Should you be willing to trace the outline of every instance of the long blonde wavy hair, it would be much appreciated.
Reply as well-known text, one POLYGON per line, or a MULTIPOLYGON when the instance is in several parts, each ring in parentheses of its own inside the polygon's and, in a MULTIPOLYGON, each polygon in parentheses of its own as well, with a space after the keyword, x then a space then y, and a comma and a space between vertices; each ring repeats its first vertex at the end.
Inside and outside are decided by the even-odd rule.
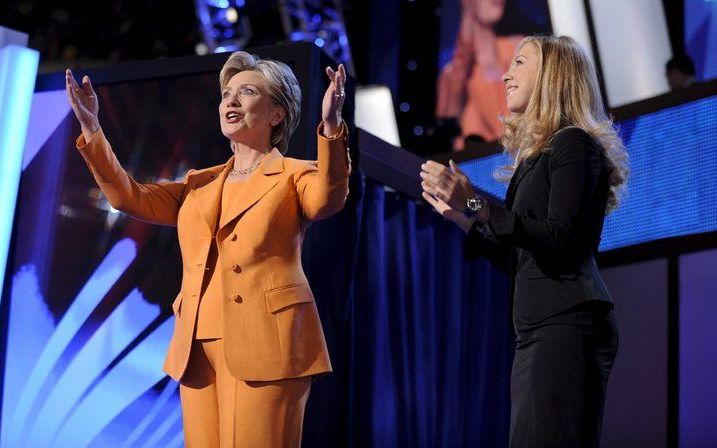
POLYGON ((503 179, 509 179, 519 164, 526 159, 548 150, 551 140, 558 131, 566 127, 579 127, 591 135, 604 149, 610 168, 609 184, 610 188, 606 209, 606 214, 617 207, 625 193, 625 186, 629 170, 626 150, 603 106, 599 91, 595 70, 583 51, 573 38, 566 36, 528 36, 522 40, 518 48, 531 43, 536 46, 539 57, 539 71, 534 88, 524 114, 510 114, 505 120, 505 132, 502 140, 505 150, 514 160, 514 164, 504 167, 501 172, 503 179))

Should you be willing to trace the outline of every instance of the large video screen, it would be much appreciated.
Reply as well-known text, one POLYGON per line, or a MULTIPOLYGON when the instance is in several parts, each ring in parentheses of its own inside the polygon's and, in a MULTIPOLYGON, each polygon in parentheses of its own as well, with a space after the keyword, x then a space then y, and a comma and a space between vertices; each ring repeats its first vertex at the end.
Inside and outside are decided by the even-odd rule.
POLYGON ((548 10, 547 0, 444 0, 441 7, 441 25, 435 114, 439 127, 450 139, 455 150, 469 148, 477 143, 497 141, 502 136, 503 128, 502 119, 507 113, 502 76, 508 69, 517 45, 526 34, 551 34, 552 30, 548 10))
MULTIPOLYGON (((175 229, 138 222, 112 208, 99 190, 73 143, 81 131, 62 90, 35 93, 18 199, 14 259, 8 260, 11 280, 0 447, 135 446, 135 442, 144 441, 146 446, 174 447, 183 445, 182 425, 177 386, 162 371, 163 358, 172 333, 171 302, 180 287, 181 264, 175 229)), ((231 155, 229 146, 222 141, 217 115, 204 113, 216 109, 219 96, 215 73, 110 85, 96 87, 100 104, 100 123, 124 168, 141 182, 182 178, 188 169, 221 163, 231 155)))
MULTIPOLYGON (((171 304, 180 289, 182 262, 175 228, 143 223, 113 209, 98 187, 74 144, 81 130, 66 98, 63 74, 40 77, 32 102, 13 236, 13 253, 8 262, 8 291, 3 300, 8 323, 4 349, 5 363, 2 387, 2 416, 0 422, 0 448, 33 447, 180 447, 184 444, 177 384, 161 370, 173 328, 171 304)), ((233 153, 228 140, 221 134, 218 107, 221 98, 218 80, 219 69, 228 55, 213 55, 98 69, 92 74, 100 105, 100 124, 124 169, 140 183, 183 179, 189 169, 199 169, 225 163, 233 153)), ((293 68, 302 91, 301 122, 293 135, 286 156, 311 159, 315 155, 317 122, 326 79, 319 67, 324 67, 325 57, 311 44, 290 44, 255 51, 260 57, 284 61, 293 68)))

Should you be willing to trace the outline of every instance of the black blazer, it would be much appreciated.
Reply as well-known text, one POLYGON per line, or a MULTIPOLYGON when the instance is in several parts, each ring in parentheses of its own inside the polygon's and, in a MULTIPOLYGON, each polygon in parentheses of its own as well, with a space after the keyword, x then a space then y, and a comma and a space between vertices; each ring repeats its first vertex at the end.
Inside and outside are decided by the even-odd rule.
POLYGON ((552 139, 548 150, 523 161, 518 167, 512 178, 507 192, 505 206, 490 204, 490 219, 485 224, 477 223, 468 234, 466 248, 469 255, 483 255, 501 268, 510 272, 512 279, 511 295, 514 325, 518 328, 539 323, 580 303, 594 300, 613 303, 600 275, 595 260, 603 226, 608 195, 610 167, 603 149, 588 133, 578 127, 568 127, 557 132, 552 139))

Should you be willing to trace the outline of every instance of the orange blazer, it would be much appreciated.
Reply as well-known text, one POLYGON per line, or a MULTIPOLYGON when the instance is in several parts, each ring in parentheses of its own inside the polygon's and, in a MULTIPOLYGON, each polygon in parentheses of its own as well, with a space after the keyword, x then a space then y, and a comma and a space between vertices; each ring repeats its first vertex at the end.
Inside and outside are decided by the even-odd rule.
POLYGON ((229 207, 224 220, 216 224, 223 183, 233 165, 233 157, 225 164, 199 170, 189 170, 183 181, 140 184, 134 181, 120 165, 102 131, 97 131, 87 143, 81 135, 77 140, 77 148, 87 163, 96 181, 113 207, 141 220, 157 224, 176 226, 182 255, 183 273, 181 289, 172 306, 176 320, 173 335, 163 369, 175 380, 180 380, 185 371, 189 358, 203 277, 212 238, 216 238, 221 257, 215 269, 221 280, 226 361, 230 371, 237 379, 263 381, 300 377, 330 372, 331 366, 326 344, 314 299, 301 265, 301 247, 305 231, 311 222, 329 217, 343 208, 347 196, 350 165, 347 149, 347 128, 343 122, 337 138, 327 139, 318 132, 318 160, 314 162, 284 157, 276 148, 270 152, 229 207))

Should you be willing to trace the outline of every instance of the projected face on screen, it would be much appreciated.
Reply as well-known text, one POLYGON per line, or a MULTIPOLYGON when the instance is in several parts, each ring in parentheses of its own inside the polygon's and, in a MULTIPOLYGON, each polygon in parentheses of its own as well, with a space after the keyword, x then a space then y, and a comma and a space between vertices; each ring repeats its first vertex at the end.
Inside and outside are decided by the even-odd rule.
POLYGON ((470 148, 481 142, 491 142, 499 140, 503 133, 502 117, 508 114, 502 75, 507 71, 520 40, 527 34, 550 33, 546 0, 454 0, 443 4, 441 47, 438 63, 442 65, 437 82, 437 99, 435 114, 439 125, 459 129, 459 134, 453 136, 451 144, 455 150, 470 148))
POLYGON ((466 15, 470 17, 473 21, 480 23, 486 26, 495 26, 503 17, 505 5, 505 0, 463 0, 461 3, 466 15))

